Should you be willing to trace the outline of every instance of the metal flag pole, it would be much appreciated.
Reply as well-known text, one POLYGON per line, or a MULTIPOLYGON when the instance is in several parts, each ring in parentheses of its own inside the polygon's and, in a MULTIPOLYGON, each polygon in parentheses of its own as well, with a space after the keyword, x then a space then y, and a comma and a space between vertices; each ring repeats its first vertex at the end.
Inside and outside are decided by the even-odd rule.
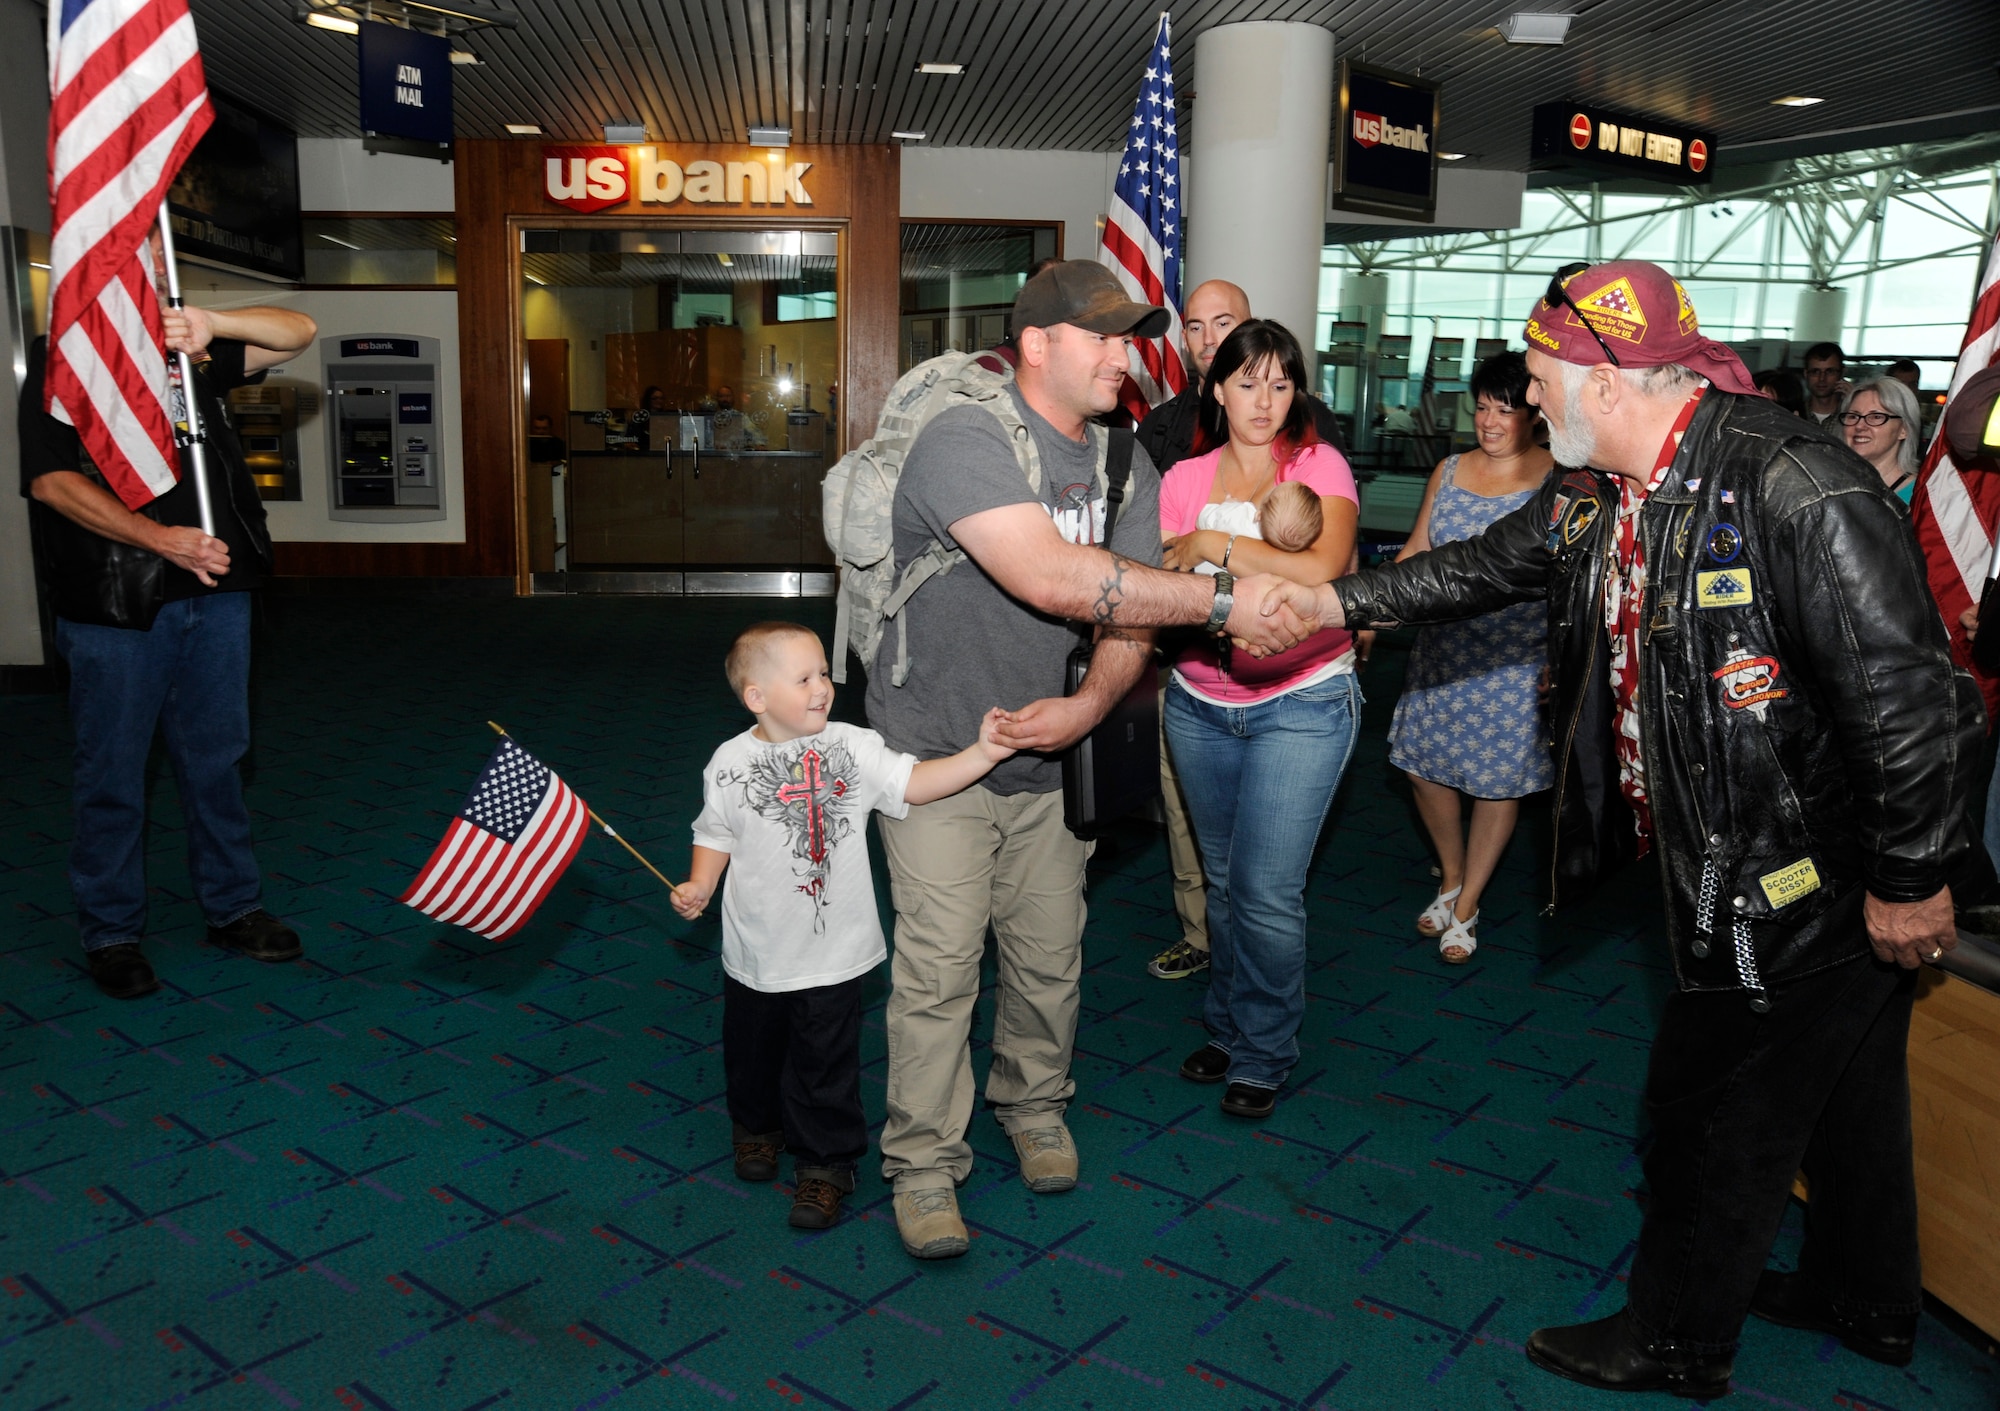
MULTIPOLYGON (((217 538, 206 468, 206 439, 197 402, 190 358, 184 350, 174 354, 186 422, 176 428, 178 442, 189 450, 199 518, 203 533, 217 538)), ((168 292, 168 307, 173 310, 184 309, 167 202, 163 198, 159 207, 158 230, 168 292)))

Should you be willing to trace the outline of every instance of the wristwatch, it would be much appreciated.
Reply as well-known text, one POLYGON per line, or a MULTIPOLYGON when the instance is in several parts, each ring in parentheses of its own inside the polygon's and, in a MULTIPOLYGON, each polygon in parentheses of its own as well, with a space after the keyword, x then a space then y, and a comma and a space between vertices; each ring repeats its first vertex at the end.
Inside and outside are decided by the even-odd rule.
POLYGON ((1235 580, 1233 575, 1225 571, 1214 573, 1215 593, 1210 613, 1204 629, 1209 635, 1223 636, 1234 605, 1233 589, 1235 580))

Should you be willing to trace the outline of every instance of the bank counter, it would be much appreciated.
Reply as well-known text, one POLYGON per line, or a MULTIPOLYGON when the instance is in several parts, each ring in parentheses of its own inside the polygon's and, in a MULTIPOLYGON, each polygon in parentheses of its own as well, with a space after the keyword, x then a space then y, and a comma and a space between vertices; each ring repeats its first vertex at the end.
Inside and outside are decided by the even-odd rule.
POLYGON ((706 420, 682 434, 676 418, 663 418, 666 435, 610 431, 582 416, 573 419, 571 449, 565 476, 568 566, 573 571, 625 571, 685 568, 788 569, 827 566, 834 561, 824 542, 819 488, 827 466, 822 419, 816 417, 791 427, 788 447, 716 449, 706 420))

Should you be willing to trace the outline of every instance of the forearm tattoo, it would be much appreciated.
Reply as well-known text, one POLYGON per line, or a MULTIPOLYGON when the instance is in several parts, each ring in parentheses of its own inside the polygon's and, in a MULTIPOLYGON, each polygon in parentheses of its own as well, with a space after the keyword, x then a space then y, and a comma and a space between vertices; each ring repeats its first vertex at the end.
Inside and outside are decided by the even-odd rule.
POLYGON ((1133 565, 1131 560, 1115 552, 1110 552, 1111 566, 1109 572, 1101 582, 1098 596, 1092 607, 1092 620, 1101 627, 1114 624, 1125 599, 1125 582, 1128 571, 1133 565))

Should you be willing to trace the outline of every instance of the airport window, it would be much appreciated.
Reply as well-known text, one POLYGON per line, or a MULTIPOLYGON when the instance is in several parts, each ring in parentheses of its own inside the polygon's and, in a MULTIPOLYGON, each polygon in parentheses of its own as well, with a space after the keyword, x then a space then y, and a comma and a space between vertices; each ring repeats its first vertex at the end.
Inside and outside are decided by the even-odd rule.
POLYGON ((902 371, 946 351, 973 351, 993 347, 1008 337, 1007 317, 1018 290, 1036 261, 1061 256, 1061 227, 1054 223, 904 221, 901 230, 901 343, 899 358, 902 371))

